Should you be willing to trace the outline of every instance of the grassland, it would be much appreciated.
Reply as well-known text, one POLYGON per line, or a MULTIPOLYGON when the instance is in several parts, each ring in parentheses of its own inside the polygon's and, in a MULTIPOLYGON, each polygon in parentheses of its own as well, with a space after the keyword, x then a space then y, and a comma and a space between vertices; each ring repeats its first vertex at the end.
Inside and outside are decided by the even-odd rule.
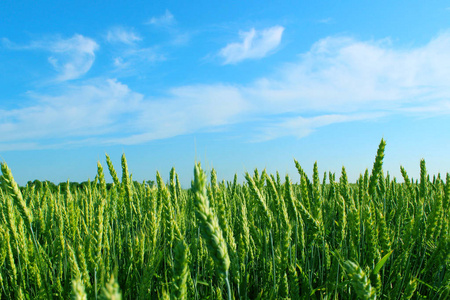
POLYGON ((214 169, 207 178, 199 163, 194 166, 194 180, 190 189, 182 189, 174 168, 166 184, 157 172, 155 186, 133 182, 123 155, 120 180, 108 156, 107 163, 113 185, 106 185, 103 167, 99 164, 96 179, 81 188, 71 188, 68 183, 63 190, 52 191, 48 185, 18 187, 8 166, 2 163, 2 188, 0 192, 0 299, 406 299, 448 299, 450 295, 450 176, 428 176, 424 159, 420 163, 420 178, 412 181, 402 167, 402 184, 382 171, 385 143, 382 139, 372 169, 363 172, 356 183, 349 184, 344 167, 338 180, 334 173, 319 174, 315 163, 312 178, 308 177, 298 162, 294 161, 300 176, 294 179, 256 170, 251 174, 245 173, 245 183, 218 181, 214 169))

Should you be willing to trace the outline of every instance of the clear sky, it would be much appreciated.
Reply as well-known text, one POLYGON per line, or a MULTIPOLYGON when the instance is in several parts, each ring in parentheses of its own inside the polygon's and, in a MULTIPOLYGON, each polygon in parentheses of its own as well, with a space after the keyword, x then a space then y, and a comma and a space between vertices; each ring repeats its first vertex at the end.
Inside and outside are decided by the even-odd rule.
POLYGON ((418 178, 420 158, 425 158, 430 174, 446 174, 450 167, 450 4, 446 1, 111 1, 6 1, 0 1, 0 160, 6 161, 18 182, 24 185, 28 180, 79 181, 95 178, 97 160, 106 167, 105 153, 109 154, 120 172, 120 156, 125 153, 134 180, 154 180, 157 169, 167 180, 170 168, 175 167, 184 186, 189 187, 196 159, 208 168, 215 167, 220 179, 231 180, 236 172, 241 180, 245 171, 251 172, 256 168, 291 176, 298 181, 294 158, 311 174, 314 162, 318 162, 320 172, 336 172, 338 178, 344 165, 352 182, 367 168, 371 169, 378 145, 382 137, 387 141, 384 169, 401 181, 399 166, 404 166, 412 178, 418 178))

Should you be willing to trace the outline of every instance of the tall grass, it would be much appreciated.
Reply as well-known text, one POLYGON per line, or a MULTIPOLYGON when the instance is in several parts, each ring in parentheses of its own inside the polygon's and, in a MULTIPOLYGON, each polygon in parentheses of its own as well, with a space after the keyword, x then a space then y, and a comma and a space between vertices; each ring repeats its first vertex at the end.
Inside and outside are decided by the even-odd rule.
POLYGON ((300 175, 296 181, 287 176, 283 183, 279 175, 264 172, 245 173, 245 183, 217 181, 216 171, 212 171, 210 183, 200 165, 196 165, 191 189, 181 189, 175 169, 171 170, 170 179, 167 183, 156 173, 156 186, 134 182, 128 171, 126 159, 122 157, 122 176, 120 180, 108 156, 107 163, 113 184, 107 185, 102 167, 99 163, 96 179, 81 188, 70 188, 68 184, 56 191, 46 185, 42 187, 28 186, 19 189, 7 164, 2 164, 2 188, 0 192, 0 299, 310 299, 447 299, 450 295, 450 175, 429 177, 424 159, 420 163, 420 179, 410 179, 406 170, 402 167, 403 184, 382 170, 385 143, 382 139, 376 155, 373 170, 365 170, 356 183, 348 183, 345 167, 339 175, 327 173, 320 179, 317 163, 313 166, 313 176, 309 179, 299 162, 294 161, 300 175))

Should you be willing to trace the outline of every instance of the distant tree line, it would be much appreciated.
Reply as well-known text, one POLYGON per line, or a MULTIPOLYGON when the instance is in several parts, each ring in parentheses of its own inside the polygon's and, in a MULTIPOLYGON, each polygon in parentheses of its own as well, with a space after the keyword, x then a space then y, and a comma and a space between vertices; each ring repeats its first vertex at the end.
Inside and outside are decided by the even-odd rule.
MULTIPOLYGON (((96 184, 92 181, 84 181, 80 183, 78 182, 63 182, 56 184, 48 180, 43 181, 37 180, 27 182, 26 186, 33 187, 37 190, 43 189, 46 186, 52 193, 60 191, 64 195, 67 189, 67 185, 69 184, 69 188, 72 193, 76 191, 84 190, 90 185, 96 184)), ((155 182, 152 180, 148 180, 143 182, 151 187, 155 186, 155 182)), ((0 176, 0 188, 4 190, 3 178, 4 177, 0 176)), ((113 185, 112 183, 106 183, 107 190, 110 190, 113 185)), ((134 185, 137 186, 141 185, 142 183, 137 181, 133 181, 134 185)), ((22 191, 25 189, 25 186, 19 186, 22 191)))

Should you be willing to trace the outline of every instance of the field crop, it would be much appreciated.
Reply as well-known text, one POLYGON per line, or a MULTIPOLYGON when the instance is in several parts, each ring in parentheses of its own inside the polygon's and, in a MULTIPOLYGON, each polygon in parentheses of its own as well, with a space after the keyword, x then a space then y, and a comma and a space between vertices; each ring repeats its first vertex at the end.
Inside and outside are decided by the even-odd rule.
POLYGON ((125 156, 122 157, 122 175, 120 179, 107 155, 107 163, 113 184, 106 184, 103 168, 99 163, 96 179, 78 188, 66 184, 53 191, 49 185, 18 187, 6 163, 2 164, 2 188, 0 192, 0 299, 407 299, 448 299, 450 295, 450 174, 443 180, 439 175, 429 178, 424 159, 420 163, 420 178, 413 181, 402 167, 403 182, 399 183, 382 170, 385 143, 382 139, 372 168, 362 173, 356 183, 349 183, 344 167, 338 180, 334 173, 326 173, 320 178, 316 162, 311 179, 296 160, 300 180, 256 170, 251 174, 245 173, 245 183, 219 181, 213 169, 208 180, 199 163, 195 165, 191 189, 182 189, 174 168, 167 183, 156 172, 156 186, 134 182, 129 173, 125 156))

